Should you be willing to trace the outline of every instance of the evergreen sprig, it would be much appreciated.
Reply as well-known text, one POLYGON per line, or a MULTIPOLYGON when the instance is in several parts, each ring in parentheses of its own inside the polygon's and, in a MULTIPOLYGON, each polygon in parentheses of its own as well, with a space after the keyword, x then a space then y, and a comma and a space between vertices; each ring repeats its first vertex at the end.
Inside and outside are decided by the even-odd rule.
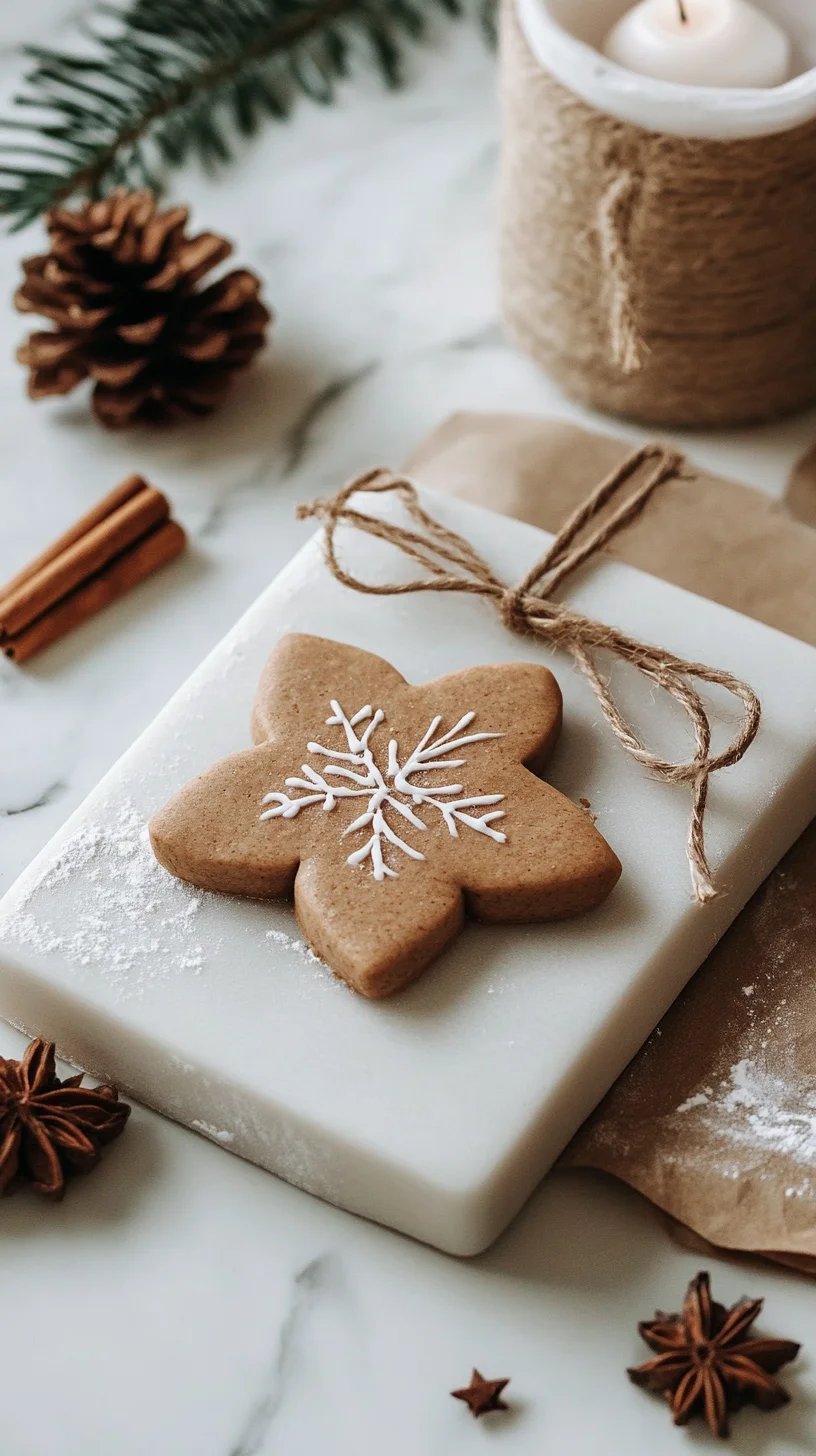
MULTIPOLYGON (((25 48, 34 63, 14 104, 27 115, 0 120, 0 209, 19 229, 54 204, 76 195, 99 196, 114 185, 149 186, 160 193, 166 172, 194 157, 211 169, 232 160, 237 140, 254 135, 268 117, 285 118, 299 92, 327 104, 356 57, 368 54, 391 87, 400 83, 405 46, 424 37, 433 8, 457 17, 468 0, 136 0, 126 9, 101 4, 77 30, 74 43, 67 49, 25 48)), ((490 18, 485 0, 481 19, 489 30, 490 18)))

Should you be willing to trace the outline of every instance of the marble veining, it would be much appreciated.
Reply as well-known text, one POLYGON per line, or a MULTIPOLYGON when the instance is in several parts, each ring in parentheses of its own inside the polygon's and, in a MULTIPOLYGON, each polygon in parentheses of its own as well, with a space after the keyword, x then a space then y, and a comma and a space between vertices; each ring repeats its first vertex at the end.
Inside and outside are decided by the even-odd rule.
POLYGON ((314 1301, 320 1294, 331 1274, 333 1262, 331 1256, 324 1255, 313 1258, 295 1273, 292 1282, 291 1302, 277 1334, 276 1346, 264 1393, 252 1408, 245 1426, 230 1452, 230 1456, 255 1456, 263 1450, 273 1422, 283 1402, 288 1374, 299 1353, 306 1335, 305 1326, 314 1301))
MULTIPOLYGON (((701 1259, 677 1248, 635 1195, 591 1176, 550 1177, 499 1244, 479 1259, 460 1263, 328 1207, 140 1108, 101 1171, 53 1209, 22 1193, 0 1205, 0 1276, 4 1295, 2 1456, 463 1456, 488 1449, 512 1456, 671 1456, 689 1441, 671 1428, 661 1404, 628 1386, 622 1369, 645 1355, 634 1322, 676 1299, 701 1259), (509 1414, 477 1423, 446 1392, 467 1380, 473 1363, 490 1376, 511 1376, 509 1414)), ((277 317, 270 350, 213 420, 166 433, 103 434, 90 420, 82 396, 30 405, 13 351, 28 326, 8 305, 0 311, 0 437, 3 453, 0 577, 5 579, 118 480, 137 469, 169 493, 194 542, 186 558, 24 669, 0 661, 0 884, 3 891, 308 535, 293 508, 372 462, 399 463, 422 434, 455 408, 552 412, 640 439, 637 429, 588 417, 503 340, 496 307, 494 225, 497 124, 494 63, 474 28, 439 25, 433 47, 416 52, 407 89, 389 96, 373 77, 358 76, 331 110, 301 104, 289 124, 269 128, 234 168, 213 180, 192 169, 174 180, 173 197, 191 202, 195 227, 227 231, 236 241, 236 260, 260 271, 277 317)), ((674 435, 703 464, 781 494, 791 464, 813 440, 815 416, 738 434, 674 435)), ((815 1446, 816 1376, 807 1355, 789 1374, 796 1401, 779 1415, 742 1414, 735 1447, 749 1456, 803 1456, 815 1446)), ((814 1344, 813 1289, 778 1271, 708 1262, 726 1303, 748 1290, 767 1296, 766 1328, 814 1344)), ((20 73, 15 44, 58 37, 58 22, 81 9, 69 0, 0 7, 0 105, 20 73)), ((41 229, 0 237, 3 297, 11 297, 22 256, 42 248, 41 229)), ((19 1055, 24 1039, 0 1026, 0 1055, 19 1055)))

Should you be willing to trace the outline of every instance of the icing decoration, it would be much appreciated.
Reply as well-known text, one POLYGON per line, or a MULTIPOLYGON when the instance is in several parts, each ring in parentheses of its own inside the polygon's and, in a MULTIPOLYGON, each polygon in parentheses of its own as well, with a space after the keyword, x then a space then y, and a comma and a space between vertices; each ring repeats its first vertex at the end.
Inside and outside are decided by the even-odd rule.
POLYGON ((493 827, 493 822, 504 817, 505 811, 493 807, 504 800, 503 793, 454 798, 463 791, 463 784, 447 783, 424 786, 412 782, 413 775, 458 769, 468 761, 464 758, 449 758, 450 753, 478 742, 505 736, 494 732, 465 733, 477 715, 468 711, 448 731, 436 737, 443 719, 437 714, 418 743, 401 766, 397 739, 389 739, 385 769, 378 766, 372 740, 385 719, 385 713, 367 704, 349 718, 335 698, 330 700, 332 715, 326 720, 327 726, 344 728, 348 752, 312 741, 306 745, 310 754, 332 760, 321 773, 309 764, 302 764, 302 776, 285 779, 286 788, 304 790, 296 799, 281 791, 269 792, 261 803, 274 805, 259 816, 263 820, 295 818, 302 810, 321 804, 324 812, 332 812, 340 799, 368 799, 365 811, 344 830, 344 836, 371 828, 370 838, 348 856, 347 864, 358 867, 369 860, 375 881, 399 877, 384 860, 385 843, 415 860, 424 860, 426 856, 399 836, 385 814, 389 808, 416 829, 425 832, 428 826, 415 810, 424 806, 440 812, 450 835, 458 839, 460 825, 504 844, 507 836, 493 827), (466 811, 475 809, 490 810, 478 816, 466 811), (368 724, 360 736, 355 730, 362 722, 368 724))
POLYGON ((423 684, 411 684, 387 661, 350 644, 293 632, 281 638, 264 667, 253 704, 251 731, 255 746, 234 752, 184 785, 150 820, 151 843, 158 860, 176 877, 203 889, 258 899, 291 898, 306 944, 357 992, 372 1000, 388 997, 410 985, 459 934, 467 917, 493 924, 558 920, 602 903, 618 879, 621 865, 581 808, 540 776, 561 728, 561 696, 556 679, 542 664, 508 662, 467 667, 423 684))

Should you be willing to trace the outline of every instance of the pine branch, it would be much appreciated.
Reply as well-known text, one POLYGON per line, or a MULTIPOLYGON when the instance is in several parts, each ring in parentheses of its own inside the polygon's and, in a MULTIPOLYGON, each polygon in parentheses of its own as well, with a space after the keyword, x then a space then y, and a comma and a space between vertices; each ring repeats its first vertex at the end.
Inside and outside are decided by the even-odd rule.
MULTIPOLYGON (((149 186, 160 193, 167 172, 194 157, 211 170, 232 160, 237 139, 252 137, 269 117, 285 118, 300 92, 325 105, 333 100, 338 82, 367 53, 390 87, 400 84, 405 45, 425 37, 432 9, 460 16, 462 0, 136 0, 127 10, 101 4, 77 33, 75 47, 59 51, 34 46, 25 50, 34 63, 14 104, 27 114, 0 120, 0 211, 21 228, 50 207, 75 195, 100 196, 113 185, 149 186)), ((490 33, 490 0, 483 0, 482 25, 490 33)))

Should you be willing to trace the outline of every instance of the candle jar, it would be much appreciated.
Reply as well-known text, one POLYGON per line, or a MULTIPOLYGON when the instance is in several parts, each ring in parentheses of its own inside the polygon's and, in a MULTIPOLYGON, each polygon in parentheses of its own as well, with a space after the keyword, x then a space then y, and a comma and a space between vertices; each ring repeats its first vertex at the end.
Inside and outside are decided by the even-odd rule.
POLYGON ((760 0, 767 15, 783 26, 793 41, 792 79, 766 90, 687 86, 639 75, 602 56, 601 46, 632 0, 503 0, 501 59, 502 145, 500 204, 500 267, 503 317, 513 339, 552 373, 569 394, 591 407, 651 423, 681 426, 725 425, 770 420, 816 402, 816 13, 808 0, 760 0))

